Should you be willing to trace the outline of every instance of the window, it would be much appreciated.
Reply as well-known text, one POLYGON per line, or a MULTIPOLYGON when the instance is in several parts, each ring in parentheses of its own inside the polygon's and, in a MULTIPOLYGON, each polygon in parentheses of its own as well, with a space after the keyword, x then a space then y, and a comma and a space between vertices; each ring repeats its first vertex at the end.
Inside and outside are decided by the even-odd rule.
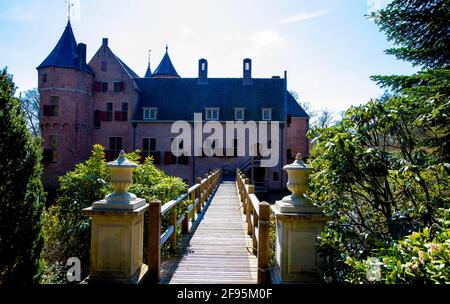
POLYGON ((237 157, 238 155, 238 139, 233 139, 233 157, 237 157))
POLYGON ((205 71, 206 67, 206 66, 205 62, 202 62, 201 66, 201 70, 204 71, 205 71))
POLYGON ((269 139, 267 146, 268 149, 271 149, 272 145, 272 141, 270 140, 269 139))
POLYGON ((155 108, 143 108, 143 112, 144 120, 156 120, 157 113, 157 109, 155 108))
POLYGON ((115 120, 118 121, 127 121, 128 111, 128 102, 122 102, 121 107, 121 111, 116 111, 115 114, 115 120))
POLYGON ((250 63, 249 62, 245 62, 245 69, 247 72, 250 68, 250 63))
POLYGON ((156 138, 143 138, 143 151, 146 152, 151 152, 156 151, 156 138))
POLYGON ((111 102, 107 102, 106 104, 107 108, 106 113, 105 121, 112 121, 113 105, 113 103, 111 102))
POLYGON ((44 164, 55 163, 57 159, 57 139, 56 135, 50 135, 49 138, 49 148, 43 150, 43 156, 42 160, 44 164))
POLYGON ((291 149, 287 149, 287 158, 288 160, 292 158, 292 150, 291 149))
POLYGON ((109 150, 105 152, 107 160, 110 161, 115 160, 118 156, 120 152, 122 149, 122 137, 109 137, 109 150))
POLYGON ((105 71, 103 72, 107 71, 107 62, 102 61, 101 64, 101 71, 105 71))
POLYGON ((108 83, 107 82, 103 82, 102 85, 102 92, 107 92, 108 90, 108 83))
POLYGON ((149 156, 153 157, 153 162, 156 166, 160 164, 160 157, 161 153, 158 151, 156 151, 156 138, 143 138, 142 153, 142 161, 145 161, 145 158, 149 156))
POLYGON ((272 118, 272 109, 267 108, 263 108, 262 111, 262 120, 271 120, 272 118))
POLYGON ((246 109, 242 108, 235 108, 235 120, 244 120, 244 110, 246 109))
POLYGON ((43 74, 42 77, 42 82, 45 83, 46 83, 48 79, 48 75, 47 74, 43 74))
POLYGON ((115 82, 114 83, 114 92, 117 93, 123 91, 124 91, 125 85, 124 86, 124 81, 117 81, 115 82))
MULTIPOLYGON (((171 152, 170 151, 171 156, 170 157, 170 164, 180 164, 187 165, 188 163, 188 157, 184 155, 181 155, 177 157, 171 152)), ((171 139, 172 143, 175 139, 176 141, 175 145, 176 149, 173 152, 178 154, 179 153, 183 151, 183 146, 184 144, 182 139, 178 138, 177 139, 173 138, 171 139)))
POLYGON ((206 115, 206 120, 219 120, 219 112, 220 108, 207 108, 205 109, 206 115))
POLYGON ((273 181, 278 181, 279 177, 279 176, 278 172, 273 172, 273 181))
POLYGON ((94 128, 97 129, 101 127, 101 111, 97 110, 95 110, 94 113, 94 128))
POLYGON ((43 111, 43 115, 46 116, 58 116, 59 104, 59 96, 51 96, 50 99, 50 105, 44 105, 43 111))
POLYGON ((204 144, 204 149, 203 156, 215 156, 216 140, 213 140, 209 138, 206 138, 204 144))

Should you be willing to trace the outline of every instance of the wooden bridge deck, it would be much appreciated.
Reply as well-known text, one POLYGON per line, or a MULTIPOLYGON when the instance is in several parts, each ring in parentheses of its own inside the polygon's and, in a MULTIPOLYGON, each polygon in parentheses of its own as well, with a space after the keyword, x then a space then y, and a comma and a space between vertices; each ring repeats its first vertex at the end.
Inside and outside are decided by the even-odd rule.
POLYGON ((257 279, 257 258, 250 253, 248 248, 251 244, 251 240, 244 231, 244 224, 235 182, 231 181, 223 181, 219 186, 215 194, 198 223, 197 227, 193 227, 192 232, 184 237, 181 244, 183 249, 180 255, 174 257, 163 263, 161 271, 161 283, 165 284, 190 283, 227 283, 231 284, 256 283, 257 279))

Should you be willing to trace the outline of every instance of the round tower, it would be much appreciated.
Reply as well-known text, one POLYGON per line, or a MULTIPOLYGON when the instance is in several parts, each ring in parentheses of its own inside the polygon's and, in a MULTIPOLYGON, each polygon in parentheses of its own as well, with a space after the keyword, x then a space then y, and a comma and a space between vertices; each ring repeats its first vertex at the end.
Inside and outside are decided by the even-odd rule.
POLYGON ((40 95, 40 124, 44 150, 44 185, 50 188, 57 187, 57 177, 74 168, 76 164, 88 158, 90 151, 90 121, 93 72, 86 62, 86 44, 77 44, 69 20, 64 32, 53 50, 43 62, 37 67, 38 75, 38 87, 40 95))

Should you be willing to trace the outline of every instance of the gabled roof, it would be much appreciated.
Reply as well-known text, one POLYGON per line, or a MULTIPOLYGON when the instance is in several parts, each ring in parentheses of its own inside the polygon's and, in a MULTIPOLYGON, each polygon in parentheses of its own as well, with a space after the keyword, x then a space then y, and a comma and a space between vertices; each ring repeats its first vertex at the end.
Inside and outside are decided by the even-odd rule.
POLYGON ((69 20, 62 35, 55 47, 52 51, 47 57, 37 68, 55 67, 68 68, 72 68, 81 70, 89 73, 93 73, 92 69, 84 62, 80 62, 78 56, 78 47, 71 26, 70 22, 69 20))
POLYGON ((292 95, 288 92, 287 97, 288 111, 288 115, 290 115, 293 117, 304 117, 309 118, 309 116, 300 105, 292 95))
POLYGON ((150 66, 150 62, 149 61, 148 66, 146 72, 144 76, 146 78, 151 77, 152 75, 150 66))
POLYGON ((168 54, 168 49, 166 46, 166 52, 162 59, 160 63, 152 75, 152 77, 165 77, 163 76, 175 77, 179 78, 180 77, 176 71, 174 67, 168 54))
POLYGON ((139 78, 139 76, 129 67, 117 56, 111 51, 114 55, 118 61, 119 63, 128 74, 131 78, 139 78))
POLYGON ((224 121, 234 121, 234 108, 245 108, 245 120, 261 121, 261 108, 272 108, 272 116, 273 120, 285 121, 284 108, 286 96, 285 79, 253 79, 252 85, 243 85, 242 78, 208 78, 208 84, 198 84, 198 78, 139 78, 134 80, 141 91, 136 110, 133 116, 133 120, 143 120, 142 107, 158 107, 158 120, 165 120, 169 121, 180 120, 193 121, 193 113, 202 113, 205 119, 205 107, 216 107, 220 108, 219 120, 224 121))

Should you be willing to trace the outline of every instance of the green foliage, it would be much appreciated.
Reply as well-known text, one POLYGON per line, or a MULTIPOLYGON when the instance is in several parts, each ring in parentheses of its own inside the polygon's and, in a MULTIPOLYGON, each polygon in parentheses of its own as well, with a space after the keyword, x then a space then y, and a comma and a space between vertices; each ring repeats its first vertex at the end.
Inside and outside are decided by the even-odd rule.
MULTIPOLYGON (((444 215, 438 226, 423 229, 419 232, 414 232, 397 243, 393 243, 390 247, 381 249, 375 253, 375 259, 380 261, 381 271, 381 279, 386 283, 394 284, 415 283, 441 283, 450 284, 450 209, 443 210, 444 215)), ((350 277, 349 281, 353 283, 368 283, 366 276, 372 266, 370 263, 374 259, 363 261, 357 260, 347 257, 345 263, 349 265, 356 270, 357 274, 350 277)))
POLYGON ((2 176, 0 184, 0 284, 30 284, 38 281, 40 277, 40 256, 43 242, 41 234, 41 214, 44 208, 45 196, 41 180, 42 170, 40 141, 32 137, 27 129, 26 122, 20 107, 20 101, 14 97, 15 87, 5 68, 0 74, 0 152, 1 156, 0 169, 2 176))
POLYGON ((383 87, 391 89, 390 93, 365 105, 351 108, 345 112, 342 121, 331 127, 310 131, 311 136, 316 134, 312 165, 317 171, 311 177, 311 195, 332 219, 321 236, 321 247, 326 260, 323 271, 327 280, 334 282, 368 283, 367 274, 375 256, 382 262, 381 283, 448 282, 449 265, 448 261, 449 245, 448 225, 444 225, 444 217, 448 222, 448 211, 450 199, 450 118, 450 81, 448 37, 449 15, 449 0, 394 0, 384 9, 373 14, 375 21, 391 40, 400 47, 386 51, 400 58, 427 68, 411 76, 372 76, 373 80, 383 87))
MULTIPOLYGON (((43 281, 45 283, 64 283, 64 277, 59 273, 65 271, 63 266, 68 258, 74 256, 80 258, 82 267, 82 277, 86 276, 89 270, 90 226, 90 219, 82 213, 82 209, 91 206, 93 202, 104 198, 106 194, 114 191, 110 185, 110 173, 106 166, 105 156, 103 147, 99 145, 94 145, 91 157, 84 163, 78 164, 74 171, 68 172, 60 178, 60 186, 55 205, 49 208, 45 214, 44 230, 45 234, 45 258, 47 269, 43 281)), ((181 179, 167 176, 153 165, 151 158, 147 158, 144 163, 134 171, 133 184, 129 191, 147 200, 158 199, 164 203, 177 197, 186 190, 186 186, 181 179)), ((139 162, 139 150, 126 155, 128 159, 137 163, 139 162)))
POLYGON ((388 49, 386 53, 394 55, 399 59, 408 61, 416 65, 435 68, 446 66, 449 64, 450 52, 449 46, 450 42, 448 31, 450 24, 450 0, 394 0, 388 4, 386 8, 370 14, 382 31, 386 33, 388 39, 400 47, 388 49))

